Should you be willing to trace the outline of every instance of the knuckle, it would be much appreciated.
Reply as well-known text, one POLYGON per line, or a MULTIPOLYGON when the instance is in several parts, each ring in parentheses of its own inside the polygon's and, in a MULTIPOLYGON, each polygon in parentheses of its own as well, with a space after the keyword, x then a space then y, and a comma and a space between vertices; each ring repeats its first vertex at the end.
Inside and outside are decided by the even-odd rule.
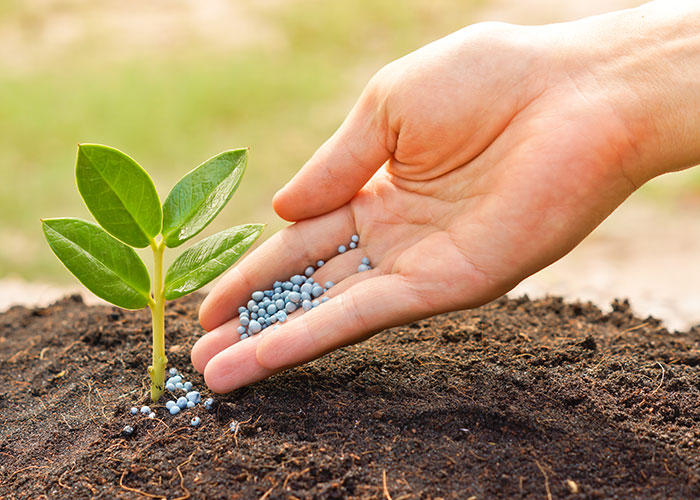
POLYGON ((400 60, 396 60, 384 66, 371 77, 364 91, 363 98, 376 110, 381 110, 391 95, 396 93, 397 82, 401 82, 401 75, 403 71, 403 65, 400 60))

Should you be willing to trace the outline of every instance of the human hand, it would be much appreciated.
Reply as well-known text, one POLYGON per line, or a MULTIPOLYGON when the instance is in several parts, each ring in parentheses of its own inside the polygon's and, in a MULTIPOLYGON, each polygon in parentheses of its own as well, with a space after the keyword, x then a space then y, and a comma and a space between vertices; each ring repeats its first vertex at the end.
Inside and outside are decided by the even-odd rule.
POLYGON ((560 25, 526 27, 489 23, 468 27, 386 66, 372 79, 344 123, 273 200, 274 208, 285 219, 298 222, 274 235, 223 278, 201 305, 200 321, 209 332, 193 346, 192 362, 212 390, 223 393, 262 379, 282 369, 308 361, 342 346, 360 341, 382 329, 441 312, 479 306, 509 291, 521 280, 565 255, 642 183, 661 172, 688 165, 700 158, 695 135, 678 137, 678 123, 668 118, 670 112, 689 120, 658 87, 656 70, 672 76, 673 63, 659 57, 659 47, 644 42, 644 33, 634 32, 639 12, 629 11, 560 25), (333 256, 313 277, 338 283, 326 293, 332 299, 305 314, 296 313, 276 330, 269 329, 244 341, 238 341, 236 310, 257 289, 269 288, 272 282, 300 272, 308 265, 333 256), (360 234, 360 248, 333 257, 336 248, 354 233, 360 234), (375 267, 371 271, 355 273, 361 257, 367 255, 375 267), (667 144, 670 132, 677 132, 671 149, 667 144), (664 110, 664 117, 651 119, 655 110, 664 110), (624 49, 634 45, 634 56, 624 49))

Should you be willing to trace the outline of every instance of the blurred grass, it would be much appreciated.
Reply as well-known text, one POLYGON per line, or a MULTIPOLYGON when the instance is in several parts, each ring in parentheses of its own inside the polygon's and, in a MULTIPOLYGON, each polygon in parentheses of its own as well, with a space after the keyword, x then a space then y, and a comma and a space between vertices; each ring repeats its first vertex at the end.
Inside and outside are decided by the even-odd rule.
MULTIPOLYGON (((89 24, 101 7, 86 0, 45 0, 41 3, 0 0, 0 43, 4 28, 19 27, 27 41, 24 55, 22 43, 13 58, 28 62, 18 70, 0 62, 0 237, 0 275, 68 283, 72 279, 43 242, 38 218, 71 215, 90 218, 75 188, 73 170, 76 145, 80 142, 106 143, 129 153, 153 175, 163 200, 171 186, 191 168, 226 148, 251 146, 249 169, 237 194, 206 234, 241 222, 267 222, 266 238, 283 225, 270 208, 271 197, 340 123, 369 77, 383 64, 471 22, 473 12, 487 0, 408 0, 400 3, 389 0, 280 0, 272 2, 240 2, 253 17, 250 24, 261 23, 272 40, 240 45, 185 38, 178 43, 159 45, 156 50, 119 50, 121 41, 139 33, 120 33, 93 26, 80 45, 61 51, 49 43, 43 53, 28 42, 40 37, 37 30, 54 16, 63 20, 87 18, 89 24)), ((644 190, 652 199, 667 200, 700 192, 700 173, 693 173, 691 182, 656 183, 644 190)), ((138 21, 139 9, 131 2, 127 15, 138 21)), ((112 2, 102 15, 110 17, 121 4, 112 2)), ((184 7, 184 2, 167 3, 170 10, 184 7)))
MULTIPOLYGON (((284 224, 271 212, 270 198, 336 128, 369 77, 386 62, 469 22, 469 14, 477 2, 415 0, 402 3, 363 0, 350 2, 291 1, 258 8, 254 14, 278 34, 283 43, 259 44, 236 49, 193 43, 177 49, 118 57, 100 52, 99 33, 91 35, 93 43, 20 71, 0 71, 0 214, 0 277, 11 274, 30 279, 69 282, 71 278, 46 247, 40 232, 39 217, 75 215, 90 219, 75 188, 73 173, 76 145, 80 142, 106 143, 129 153, 153 175, 162 199, 179 177, 210 156, 230 147, 251 146, 249 169, 236 195, 207 234, 233 224, 256 221, 268 223, 266 238, 284 224)), ((17 2, 0 2, 1 20, 31 18, 35 25, 40 14, 17 2)))

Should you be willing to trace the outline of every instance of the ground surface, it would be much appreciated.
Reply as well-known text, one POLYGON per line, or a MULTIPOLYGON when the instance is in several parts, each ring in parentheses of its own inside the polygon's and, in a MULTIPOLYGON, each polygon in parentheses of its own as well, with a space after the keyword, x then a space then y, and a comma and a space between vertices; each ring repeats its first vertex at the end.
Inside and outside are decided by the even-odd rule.
MULTIPOLYGON (((146 313, 91 306, 70 298, 43 309, 14 308, 0 316, 0 492, 0 498, 139 498, 143 496, 175 498, 437 498, 698 498, 700 487, 700 330, 669 334, 655 320, 634 318, 624 303, 617 303, 609 315, 590 305, 567 304, 556 298, 538 301, 504 299, 472 311, 444 315, 388 331, 359 346, 343 349, 318 361, 223 397, 213 413, 200 408, 172 417, 159 407, 156 420, 128 415, 129 406, 146 401, 145 367, 148 363, 150 330, 146 313), (119 432, 128 423, 137 429, 131 438, 123 438, 119 432), (193 429, 187 423, 195 413, 202 418, 201 428, 193 429), (232 419, 242 422, 237 435, 228 430, 232 419)), ((199 297, 173 303, 167 313, 169 359, 197 384, 203 385, 188 363, 189 348, 201 332, 194 319, 199 297)))

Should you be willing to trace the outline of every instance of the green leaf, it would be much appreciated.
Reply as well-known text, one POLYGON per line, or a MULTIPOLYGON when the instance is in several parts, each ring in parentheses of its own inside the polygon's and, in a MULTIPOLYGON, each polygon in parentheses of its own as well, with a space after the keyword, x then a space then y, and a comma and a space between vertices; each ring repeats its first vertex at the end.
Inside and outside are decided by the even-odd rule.
POLYGON ((89 210, 102 227, 114 237, 134 247, 146 247, 155 236, 160 232, 162 224, 162 213, 159 198, 152 180, 146 171, 127 155, 111 147, 93 144, 83 144, 79 146, 76 167, 76 177, 78 189, 89 210))
POLYGON ((144 264, 133 249, 109 235, 97 225, 77 218, 42 219, 42 225, 45 236, 52 250, 61 261, 78 280, 97 296, 124 309, 140 309, 148 305, 150 298, 150 280, 148 272, 144 264))
POLYGON ((174 187, 163 204, 163 236, 166 245, 171 248, 176 247, 197 234, 213 220, 228 202, 239 185, 247 164, 248 149, 237 149, 224 152, 208 160, 185 175, 174 187))
POLYGON ((247 224, 228 229, 204 239, 181 254, 175 261, 168 270, 165 277, 165 299, 171 300, 188 294, 200 288, 215 278, 227 269, 246 252, 263 231, 264 225, 258 224, 247 224))

